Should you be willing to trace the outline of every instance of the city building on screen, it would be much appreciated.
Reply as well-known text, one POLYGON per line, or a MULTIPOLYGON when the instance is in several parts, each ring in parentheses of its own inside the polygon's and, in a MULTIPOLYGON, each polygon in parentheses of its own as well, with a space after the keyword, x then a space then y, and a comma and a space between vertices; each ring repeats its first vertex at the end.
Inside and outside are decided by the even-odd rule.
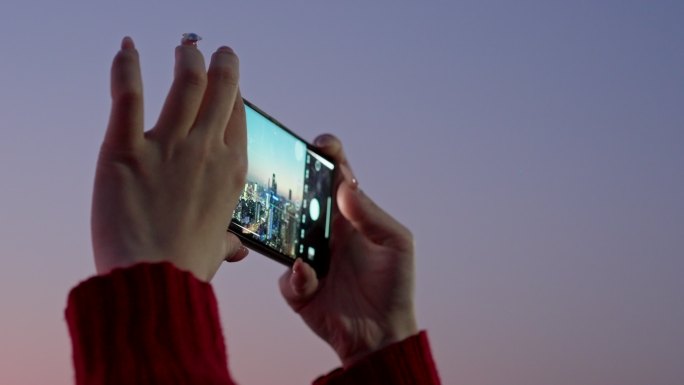
POLYGON ((298 243, 299 214, 301 210, 301 203, 292 200, 292 190, 288 191, 287 196, 279 195, 276 174, 273 173, 266 186, 252 181, 248 181, 237 205, 234 216, 242 228, 244 233, 248 234, 270 247, 294 259, 296 247, 298 243))

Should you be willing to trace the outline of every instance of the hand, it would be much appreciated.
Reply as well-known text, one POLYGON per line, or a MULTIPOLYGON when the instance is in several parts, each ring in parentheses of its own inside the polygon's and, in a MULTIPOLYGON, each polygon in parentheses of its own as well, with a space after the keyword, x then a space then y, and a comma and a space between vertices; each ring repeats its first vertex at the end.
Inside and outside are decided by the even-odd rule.
POLYGON ((414 275, 414 252, 412 235, 407 229, 380 208, 360 190, 352 174, 340 142, 332 135, 324 135, 316 139, 316 145, 337 162, 341 172, 337 173, 337 205, 339 209, 333 215, 331 246, 331 263, 328 275, 319 282, 313 269, 301 260, 297 260, 290 271, 286 272, 280 279, 281 292, 292 309, 299 314, 313 331, 331 345, 346 367, 368 354, 417 333, 413 299, 414 275))
POLYGON ((239 260, 247 254, 235 235, 225 232, 245 182, 247 164, 245 114, 238 87, 239 72, 237 56, 229 47, 221 47, 213 55, 207 72, 202 54, 192 44, 177 46, 174 80, 156 125, 150 131, 144 132, 142 84, 138 54, 131 39, 124 38, 120 50, 114 59, 111 74, 112 107, 109 123, 97 162, 91 221, 95 262, 98 273, 103 274, 115 268, 128 266, 140 262, 168 261, 206 281, 211 279, 224 259, 230 261, 239 260))

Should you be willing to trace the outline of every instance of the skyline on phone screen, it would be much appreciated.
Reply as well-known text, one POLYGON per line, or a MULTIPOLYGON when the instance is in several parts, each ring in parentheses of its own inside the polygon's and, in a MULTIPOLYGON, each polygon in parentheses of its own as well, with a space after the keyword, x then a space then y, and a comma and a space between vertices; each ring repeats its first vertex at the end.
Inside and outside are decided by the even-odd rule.
MULTIPOLYGON (((246 184, 233 215, 232 226, 239 228, 239 233, 285 256, 289 262, 301 256, 314 265, 327 266, 327 262, 322 263, 321 258, 327 258, 332 210, 332 200, 331 196, 333 164, 308 149, 306 143, 296 137, 246 104, 245 108, 247 125, 248 167, 246 184)), ((275 258, 283 262, 280 256, 275 258)))

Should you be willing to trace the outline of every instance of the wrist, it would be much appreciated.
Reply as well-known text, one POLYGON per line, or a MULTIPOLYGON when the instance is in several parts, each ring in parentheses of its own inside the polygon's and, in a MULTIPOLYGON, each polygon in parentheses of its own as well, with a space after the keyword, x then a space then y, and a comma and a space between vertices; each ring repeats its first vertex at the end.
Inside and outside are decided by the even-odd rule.
POLYGON ((367 341, 356 348, 339 355, 343 365, 343 367, 347 368, 364 358, 389 346, 404 340, 419 333, 414 314, 411 314, 396 322, 390 327, 384 329, 382 333, 373 338, 369 338, 367 341))
POLYGON ((103 252, 96 249, 94 257, 95 265, 97 274, 101 276, 106 275, 115 270, 129 268, 141 264, 152 264, 167 263, 179 270, 191 273, 194 277, 204 282, 209 282, 220 265, 218 262, 215 267, 208 264, 212 261, 202 258, 191 258, 175 256, 171 253, 165 253, 150 248, 145 251, 133 251, 125 249, 121 250, 103 252))

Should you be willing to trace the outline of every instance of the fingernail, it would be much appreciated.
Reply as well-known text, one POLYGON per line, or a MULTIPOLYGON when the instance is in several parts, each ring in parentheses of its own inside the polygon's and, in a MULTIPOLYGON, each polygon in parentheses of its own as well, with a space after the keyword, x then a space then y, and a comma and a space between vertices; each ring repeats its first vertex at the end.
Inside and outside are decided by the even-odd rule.
POLYGON ((245 258, 249 253, 249 249, 244 246, 240 246, 236 252, 232 255, 226 257, 225 260, 227 262, 232 262, 241 260, 245 258))
POLYGON ((334 142, 334 138, 332 135, 328 134, 323 134, 319 136, 314 140, 314 144, 319 147, 325 147, 330 145, 334 142))
POLYGON ((122 39, 121 44, 121 48, 122 50, 135 49, 135 46, 133 41, 131 37, 127 36, 126 36, 122 39))
POLYGON ((247 247, 243 246, 241 246, 239 250, 240 254, 243 256, 247 256, 249 253, 249 249, 247 247))
POLYGON ((304 288, 302 279, 304 278, 300 276, 302 267, 302 259, 297 259, 293 265, 292 274, 293 272, 291 283, 292 288, 295 293, 300 296, 304 293, 304 288))
POLYGON ((344 179, 354 190, 358 189, 358 181, 354 176, 351 171, 345 164, 339 166, 344 179))
POLYGON ((228 53, 234 53, 234 50, 231 48, 227 46, 222 46, 217 49, 217 52, 228 53))

